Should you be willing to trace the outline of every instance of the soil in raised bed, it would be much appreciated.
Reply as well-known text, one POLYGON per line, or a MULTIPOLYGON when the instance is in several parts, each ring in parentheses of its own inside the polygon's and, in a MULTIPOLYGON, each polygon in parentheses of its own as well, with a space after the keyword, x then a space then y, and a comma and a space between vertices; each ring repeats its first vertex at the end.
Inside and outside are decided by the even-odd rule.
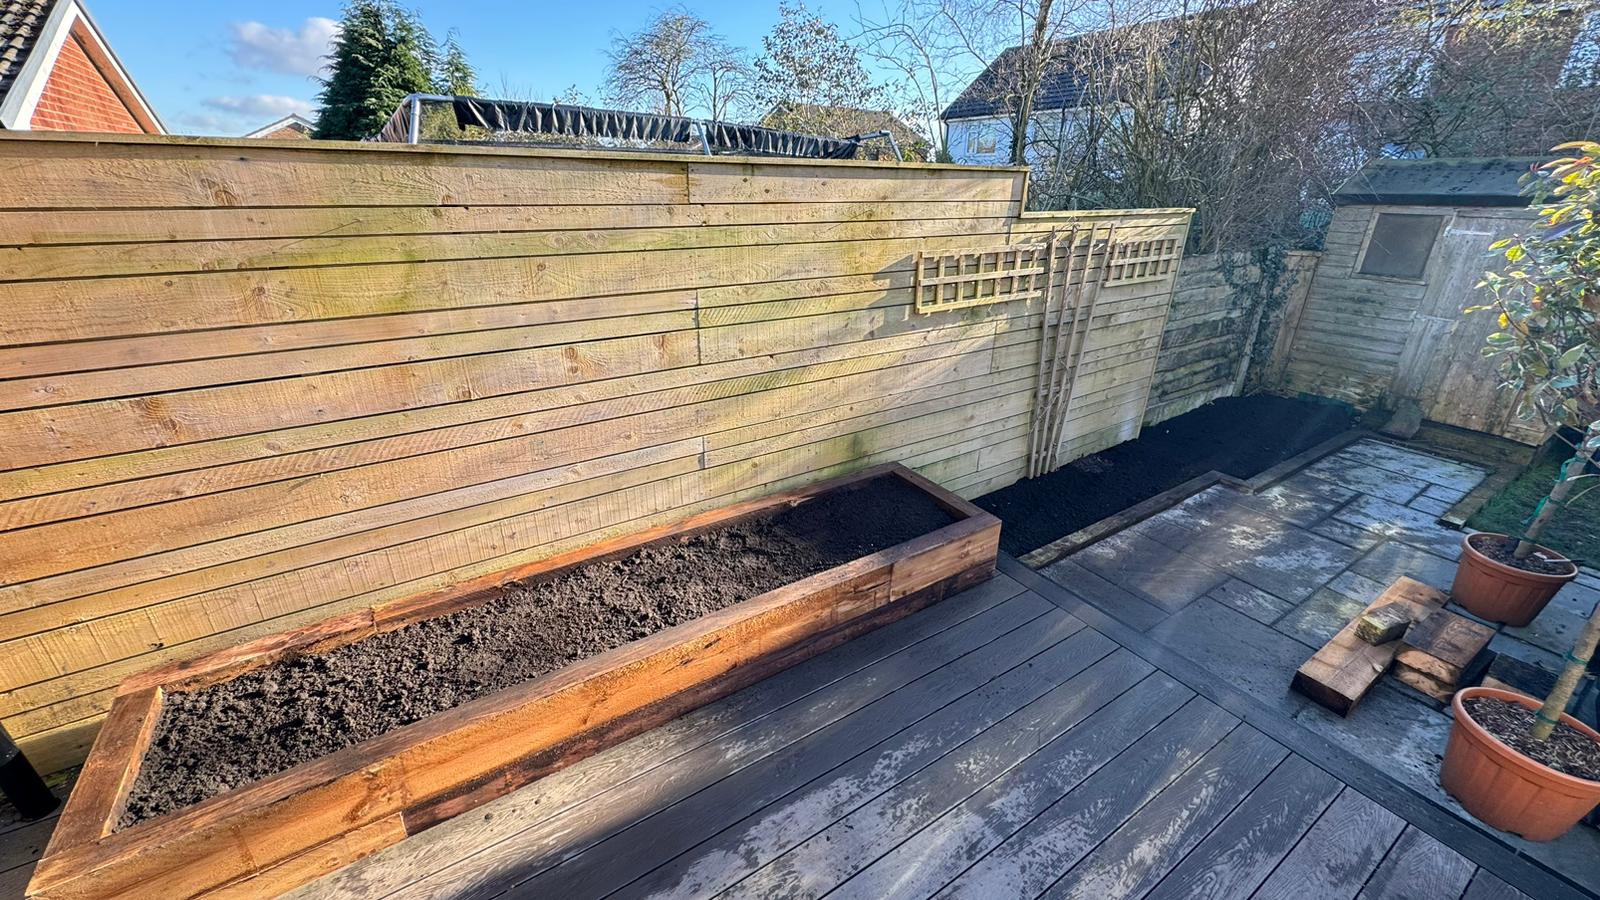
POLYGON ((795 506, 644 547, 617 560, 582 564, 556 574, 509 584, 485 603, 321 653, 283 661, 206 688, 169 694, 120 824, 124 827, 195 803, 608 650, 948 525, 955 519, 927 495, 895 477, 882 477, 828 492, 795 506))
POLYGON ((1016 556, 1027 553, 1213 469, 1246 479, 1354 426, 1355 412, 1342 405, 1263 395, 1218 400, 1171 420, 1144 428, 1139 438, 1080 459, 1039 478, 1027 479, 975 499, 975 504, 1003 519, 1001 549, 1016 556))
POLYGON ((1563 722, 1557 724, 1549 738, 1543 741, 1535 741, 1528 733, 1534 723, 1536 711, 1515 703, 1492 697, 1479 697, 1464 701, 1463 705, 1472 719, 1503 744, 1548 767, 1564 774, 1593 781, 1600 781, 1600 743, 1587 734, 1563 722))

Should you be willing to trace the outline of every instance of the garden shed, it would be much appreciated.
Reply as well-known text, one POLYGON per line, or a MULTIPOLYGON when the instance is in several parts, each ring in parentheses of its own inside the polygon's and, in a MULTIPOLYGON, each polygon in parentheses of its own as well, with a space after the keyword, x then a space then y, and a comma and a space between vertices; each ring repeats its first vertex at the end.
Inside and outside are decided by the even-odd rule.
POLYGON ((1516 395, 1500 392, 1494 364, 1480 354, 1484 338, 1495 324, 1489 315, 1464 316, 1462 311, 1476 300, 1475 286, 1488 266, 1488 245, 1533 220, 1518 179, 1538 162, 1527 157, 1467 159, 1379 160, 1369 164, 1334 194, 1336 207, 1323 254, 1301 309, 1290 311, 1285 327, 1294 329, 1284 376, 1286 390, 1347 401, 1361 408, 1394 410, 1397 427, 1425 419, 1534 444, 1546 437, 1540 424, 1516 418, 1516 395))

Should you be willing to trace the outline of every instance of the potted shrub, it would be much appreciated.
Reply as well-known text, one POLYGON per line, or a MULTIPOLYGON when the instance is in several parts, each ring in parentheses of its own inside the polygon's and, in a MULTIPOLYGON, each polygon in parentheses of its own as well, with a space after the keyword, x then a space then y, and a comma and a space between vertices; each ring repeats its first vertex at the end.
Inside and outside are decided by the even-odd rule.
POLYGON ((1537 542, 1541 532, 1563 506, 1573 500, 1600 443, 1600 394, 1596 370, 1600 363, 1600 282, 1600 167, 1595 163, 1600 144, 1580 141, 1560 147, 1583 155, 1555 160, 1526 177, 1524 191, 1533 195, 1540 208, 1536 227, 1528 233, 1499 241, 1490 246, 1505 255, 1502 271, 1487 273, 1480 287, 1489 289, 1490 302, 1466 311, 1497 314, 1500 328, 1488 337, 1485 353, 1499 357, 1506 388, 1520 391, 1522 414, 1541 417, 1548 426, 1566 426, 1582 433, 1549 494, 1536 506, 1519 535, 1481 534, 1467 536, 1452 591, 1453 599, 1478 616, 1520 627, 1530 623, 1564 584, 1577 577, 1576 564, 1537 542))
MULTIPOLYGON (((1492 245, 1505 253, 1506 268, 1485 278, 1493 300, 1483 308, 1498 313, 1501 328, 1490 337, 1486 352, 1500 356, 1507 385, 1523 391, 1524 407, 1553 423, 1577 427, 1584 432, 1548 496, 1538 504, 1520 536, 1475 535, 1468 538, 1452 594, 1470 610, 1525 625, 1576 571, 1575 564, 1536 544, 1540 531, 1577 490, 1600 446, 1600 234, 1600 143, 1581 142, 1559 146, 1578 155, 1545 164, 1530 181, 1528 190, 1542 202, 1537 230, 1492 245), (1485 588, 1485 583, 1529 581, 1528 572, 1543 579, 1537 588, 1485 588)), ((1600 609, 1580 634, 1553 689, 1543 702, 1508 691, 1479 687, 1464 689, 1453 697, 1454 721, 1441 771, 1441 783, 1468 811, 1488 824, 1533 840, 1551 840, 1566 832, 1600 802, 1600 734, 1564 712, 1600 640, 1600 609)))

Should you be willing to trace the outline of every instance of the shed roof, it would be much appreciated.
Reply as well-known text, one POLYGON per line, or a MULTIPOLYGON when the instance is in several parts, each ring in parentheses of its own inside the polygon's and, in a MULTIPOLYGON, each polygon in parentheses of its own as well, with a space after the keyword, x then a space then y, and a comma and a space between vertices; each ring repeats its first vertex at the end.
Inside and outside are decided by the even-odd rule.
POLYGON ((1482 158, 1377 159, 1369 163, 1342 185, 1332 196, 1336 205, 1392 205, 1521 207, 1528 204, 1528 198, 1522 194, 1519 178, 1543 161, 1536 157, 1494 157, 1482 158))

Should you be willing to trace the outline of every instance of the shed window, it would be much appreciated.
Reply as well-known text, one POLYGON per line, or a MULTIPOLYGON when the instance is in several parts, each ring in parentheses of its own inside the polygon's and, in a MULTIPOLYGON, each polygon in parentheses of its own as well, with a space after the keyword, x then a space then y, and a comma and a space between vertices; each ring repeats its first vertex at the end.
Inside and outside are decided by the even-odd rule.
POLYGON ((1359 274, 1410 279, 1421 279, 1425 271, 1427 262, 1444 220, 1444 216, 1389 213, 1380 213, 1369 239, 1358 269, 1359 274))

